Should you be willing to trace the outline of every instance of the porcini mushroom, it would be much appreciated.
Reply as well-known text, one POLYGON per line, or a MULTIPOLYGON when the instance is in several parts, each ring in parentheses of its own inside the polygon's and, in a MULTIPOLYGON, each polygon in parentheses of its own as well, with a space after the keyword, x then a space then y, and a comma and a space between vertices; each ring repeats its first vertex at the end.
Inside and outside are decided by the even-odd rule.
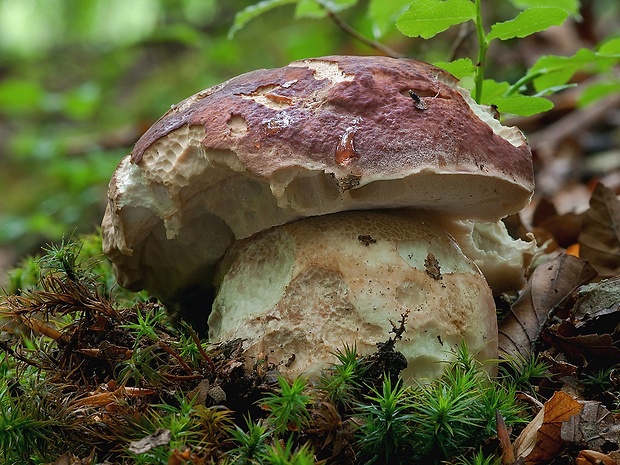
POLYGON ((437 376, 443 370, 438 361, 450 358, 450 349, 463 340, 484 359, 497 355, 495 308, 490 288, 475 263, 464 255, 449 231, 464 231, 456 223, 464 219, 494 222, 525 207, 534 191, 531 153, 519 129, 502 126, 485 107, 477 105, 450 74, 431 65, 413 60, 378 57, 331 56, 294 62, 283 68, 250 72, 199 93, 174 106, 141 137, 131 154, 121 162, 110 183, 108 205, 102 227, 105 253, 112 259, 119 284, 134 290, 146 289, 167 303, 179 302, 193 289, 206 290, 215 283, 217 293, 212 309, 202 303, 203 318, 209 314, 210 338, 214 341, 243 337, 248 358, 266 357, 288 376, 317 373, 331 361, 331 353, 354 341, 362 354, 373 350, 376 343, 387 340, 392 323, 408 310, 406 332, 396 346, 409 359, 405 378, 437 376))

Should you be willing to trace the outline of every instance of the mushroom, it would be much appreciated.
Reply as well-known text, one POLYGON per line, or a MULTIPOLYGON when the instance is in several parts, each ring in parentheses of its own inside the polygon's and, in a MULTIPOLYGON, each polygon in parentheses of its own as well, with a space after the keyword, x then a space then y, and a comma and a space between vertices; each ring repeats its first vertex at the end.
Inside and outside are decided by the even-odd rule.
MULTIPOLYGON (((405 379, 439 376, 452 348, 463 340, 484 359, 497 355, 497 326, 492 292, 476 263, 465 255, 454 238, 473 244, 467 221, 497 223, 502 217, 520 211, 530 200, 533 189, 532 155, 519 129, 501 125, 487 108, 476 104, 451 74, 424 62, 384 57, 329 56, 293 62, 284 68, 253 71, 198 93, 173 107, 140 138, 131 154, 121 161, 110 183, 108 204, 102 226, 105 253, 112 260, 119 284, 133 290, 146 289, 171 307, 192 308, 204 322, 209 315, 209 337, 213 342, 242 337, 249 363, 265 357, 287 376, 316 375, 332 361, 331 354, 347 343, 366 354, 388 338, 393 323, 407 312, 406 331, 395 345, 408 359, 405 379), (204 295, 215 291, 214 306, 204 295)), ((513 276, 523 272, 523 261, 508 264, 513 276)))

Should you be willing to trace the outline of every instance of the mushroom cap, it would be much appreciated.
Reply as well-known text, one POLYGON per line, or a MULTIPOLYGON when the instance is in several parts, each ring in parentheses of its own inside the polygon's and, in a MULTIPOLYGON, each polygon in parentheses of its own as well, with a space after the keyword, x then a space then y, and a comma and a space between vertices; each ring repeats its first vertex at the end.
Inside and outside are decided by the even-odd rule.
POLYGON ((333 56, 296 61, 283 68, 253 71, 201 92, 174 106, 141 137, 130 155, 121 161, 110 182, 108 204, 102 226, 105 253, 112 259, 119 283, 132 290, 146 289, 164 300, 172 300, 191 285, 203 285, 232 242, 295 219, 349 210, 407 208, 439 211, 455 217, 494 221, 522 209, 530 200, 534 184, 530 150, 519 129, 501 126, 488 109, 476 104, 451 74, 429 64, 413 60, 382 57, 333 56))

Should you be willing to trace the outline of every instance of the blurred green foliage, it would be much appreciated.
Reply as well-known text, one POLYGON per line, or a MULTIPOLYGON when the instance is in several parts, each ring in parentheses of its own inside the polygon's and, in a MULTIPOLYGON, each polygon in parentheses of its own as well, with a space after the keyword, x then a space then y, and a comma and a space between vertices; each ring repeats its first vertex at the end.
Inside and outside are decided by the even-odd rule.
POLYGON ((173 104, 200 90, 251 69, 280 66, 296 58, 342 52, 345 44, 349 53, 359 53, 332 24, 310 20, 292 25, 284 19, 291 11, 283 11, 257 21, 231 41, 226 37, 235 13, 251 2, 238 0, 0 0, 0 220, 0 246, 11 247, 20 255, 34 251, 42 244, 76 232, 93 232, 103 216, 108 182, 117 164, 144 131, 173 104))
MULTIPOLYGON (((77 232, 92 232, 99 224, 105 207, 107 184, 117 164, 144 131, 171 106, 195 92, 252 69, 282 66, 294 59, 331 54, 378 54, 377 50, 351 38, 324 14, 316 0, 285 0, 273 2, 283 6, 261 14, 250 14, 242 28, 235 25, 235 15, 257 3, 253 0, 0 0, 0 199, 0 250, 12 249, 14 257, 36 251, 40 245, 77 232)), ((400 54, 430 61, 451 59, 462 32, 454 27, 428 42, 418 37, 405 37, 396 28, 396 14, 407 10, 412 0, 333 0, 328 3, 337 15, 370 40, 380 40, 400 54)), ((514 83, 529 66, 508 41, 488 50, 494 66, 486 71, 488 78, 514 83)), ((596 25, 604 38, 618 25, 617 14, 620 8, 616 0, 583 0, 596 20, 579 18, 588 26, 596 25)), ((483 0, 488 24, 515 16, 512 3, 483 0)), ((586 102, 619 88, 617 80, 601 82, 583 98, 586 102)), ((471 43, 460 43, 460 56, 471 56, 471 43)), ((563 4, 576 5, 578 0, 563 0, 563 4)))

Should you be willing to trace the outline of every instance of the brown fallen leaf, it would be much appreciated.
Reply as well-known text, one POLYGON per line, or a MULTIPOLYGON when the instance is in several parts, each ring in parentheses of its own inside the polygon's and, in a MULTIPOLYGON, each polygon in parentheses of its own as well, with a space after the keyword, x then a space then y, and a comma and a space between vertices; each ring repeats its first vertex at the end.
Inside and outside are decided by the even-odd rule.
POLYGON ((582 410, 582 405, 567 394, 558 390, 545 404, 543 408, 521 433, 514 442, 514 448, 517 456, 524 459, 526 465, 533 464, 553 459, 564 445, 561 435, 562 424, 582 410))
POLYGON ((158 446, 165 445, 169 443, 171 438, 171 433, 169 429, 158 428, 155 432, 139 440, 131 442, 128 448, 129 451, 135 454, 141 454, 149 451, 158 446))
POLYGON ((178 449, 173 449, 168 459, 167 465, 205 465, 207 461, 207 458, 204 454, 194 453, 189 449, 180 450, 178 449))
POLYGON ((608 455, 596 451, 586 450, 582 450, 579 454, 576 459, 576 465, 618 465, 617 462, 608 455))
POLYGON ((150 389, 121 386, 112 391, 99 389, 86 397, 82 397, 71 402, 69 406, 73 408, 92 407, 106 406, 110 404, 115 403, 122 399, 133 397, 148 396, 152 395, 156 392, 150 389))
POLYGON ((553 310, 568 297, 577 287, 593 278, 596 274, 595 270, 584 260, 567 254, 560 254, 555 258, 537 267, 530 277, 519 298, 512 306, 509 313, 502 320, 499 325, 499 345, 500 353, 509 356, 519 355, 525 358, 529 356, 542 331, 546 326, 553 310))
POLYGON ((590 208, 584 213, 581 232, 579 236, 580 256, 588 260, 597 271, 601 277, 609 277, 620 274, 620 201, 613 192, 602 184, 598 183, 593 191, 590 201, 590 208))
POLYGON ((613 365, 620 362, 620 348, 616 347, 611 334, 591 334, 571 336, 566 336, 550 331, 545 334, 547 342, 565 354, 569 360, 581 365, 593 363, 595 366, 604 365, 613 365))
MULTIPOLYGON (((600 282, 585 285, 580 288, 577 293, 577 298, 571 313, 571 318, 576 328, 579 328, 595 320, 607 315, 613 315, 620 318, 620 275, 600 282)), ((610 328, 611 324, 606 327, 610 328)))
POLYGON ((596 451, 601 452, 612 450, 618 450, 620 447, 620 420, 616 419, 612 413, 604 406, 601 403, 593 401, 582 401, 583 408, 579 414, 572 417, 566 422, 562 424, 561 433, 562 439, 575 445, 596 451))
POLYGON ((502 465, 510 465, 514 464, 515 460, 514 449, 510 441, 509 432, 507 429, 505 422, 498 409, 496 412, 496 422, 497 436, 499 440, 502 453, 501 461, 502 465))
POLYGON ((534 211, 532 219, 532 224, 535 228, 542 229, 551 234, 559 246, 566 248, 577 242, 581 229, 582 219, 582 215, 571 211, 563 214, 559 214, 552 202, 545 198, 541 198, 534 211))

